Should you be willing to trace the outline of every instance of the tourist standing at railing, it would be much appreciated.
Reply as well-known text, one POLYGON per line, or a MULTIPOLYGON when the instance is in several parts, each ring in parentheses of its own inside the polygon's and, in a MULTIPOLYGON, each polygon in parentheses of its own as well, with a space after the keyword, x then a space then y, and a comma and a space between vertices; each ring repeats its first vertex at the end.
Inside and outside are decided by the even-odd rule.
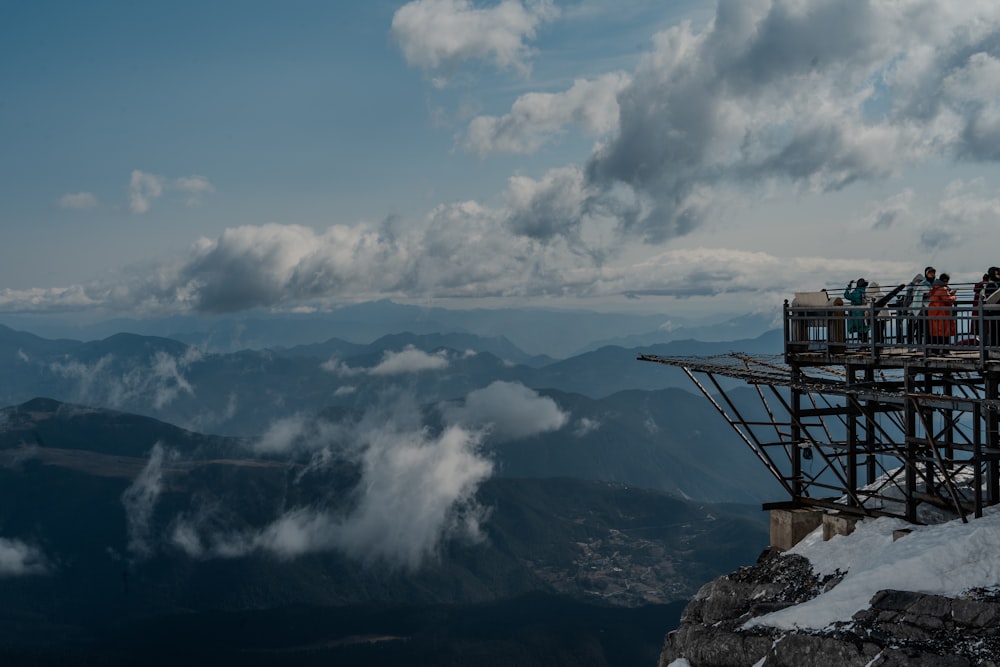
POLYGON ((990 280, 990 273, 988 272, 983 274, 982 279, 973 285, 973 296, 971 322, 971 328, 970 330, 973 335, 978 335, 979 331, 979 316, 981 309, 981 305, 984 298, 984 290, 990 280))
MULTIPOLYGON (((851 315, 847 322, 847 330, 848 334, 857 333, 860 342, 868 342, 868 326, 865 319, 865 314, 862 310, 856 309, 851 309, 851 315)), ((868 283, 864 278, 859 278, 855 287, 855 281, 851 280, 844 292, 844 299, 848 301, 855 306, 862 306, 867 304, 867 300, 865 295, 868 283)))
MULTIPOLYGON (((950 276, 946 273, 942 273, 928 292, 927 319, 928 343, 935 346, 945 346, 950 344, 957 331, 954 309, 956 301, 956 290, 949 288, 950 276)), ((947 353, 946 349, 939 347, 937 351, 947 353)))
POLYGON ((984 336, 988 346, 1000 346, 1000 321, 996 320, 1000 312, 1000 304, 990 304, 991 298, 1000 288, 1000 267, 993 266, 988 271, 989 279, 982 291, 981 304, 984 315, 984 336))
POLYGON ((925 322, 929 291, 933 286, 936 276, 936 269, 931 266, 927 266, 923 273, 915 276, 911 282, 907 292, 905 302, 910 308, 910 317, 907 329, 907 338, 909 344, 918 344, 925 342, 924 337, 926 326, 925 322))

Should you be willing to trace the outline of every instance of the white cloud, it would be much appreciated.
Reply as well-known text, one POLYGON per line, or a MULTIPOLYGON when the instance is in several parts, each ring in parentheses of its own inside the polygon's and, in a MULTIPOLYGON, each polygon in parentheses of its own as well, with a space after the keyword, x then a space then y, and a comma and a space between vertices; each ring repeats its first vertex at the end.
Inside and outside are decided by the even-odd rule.
POLYGON ((576 421, 573 431, 574 435, 578 437, 582 437, 597 430, 601 427, 601 421, 596 420, 584 417, 576 421))
MULTIPOLYGON (((443 350, 431 353, 420 350, 411 344, 398 351, 386 350, 378 364, 369 368, 351 367, 336 359, 331 359, 321 364, 322 369, 340 376, 349 377, 365 374, 383 376, 406 374, 447 368, 450 362, 447 351, 443 350)), ((341 395, 355 391, 350 387, 340 387, 344 391, 336 395, 341 395)))
POLYGON ((438 370, 446 368, 449 364, 446 351, 442 350, 434 353, 428 353, 418 349, 412 345, 408 345, 400 352, 386 351, 380 363, 368 371, 372 375, 392 375, 405 374, 431 370, 438 370))
POLYGON ((104 295, 100 293, 91 293, 86 286, 79 285, 74 285, 67 287, 17 289, 5 288, 0 289, 0 309, 7 311, 64 310, 78 309, 93 306, 99 306, 104 295))
POLYGON ((208 179, 202 176, 194 175, 190 176, 177 178, 174 182, 173 186, 175 190, 186 193, 187 197, 185 203, 189 206, 196 206, 200 204, 202 195, 214 192, 215 188, 208 179))
POLYGON ((550 0, 503 0, 492 7, 478 8, 467 0, 415 0, 402 6, 393 16, 391 32, 398 43, 408 64, 421 68, 427 72, 437 72, 441 82, 466 60, 487 61, 499 69, 513 69, 525 75, 530 69, 527 61, 531 53, 526 41, 534 38, 538 27, 558 16, 558 10, 550 0))
POLYGON ((252 451, 261 454, 273 454, 292 455, 297 453, 318 451, 340 442, 344 437, 345 429, 340 425, 299 413, 275 421, 268 427, 262 436, 251 444, 252 451))
POLYGON ((162 176, 146 173, 134 168, 131 174, 129 190, 129 207, 132 212, 138 214, 143 214, 149 211, 152 205, 152 201, 158 198, 164 193, 165 180, 162 176))
MULTIPOLYGON (((328 448, 316 453, 311 466, 318 470, 345 455, 360 466, 361 478, 347 514, 321 506, 291 508, 260 529, 237 532, 213 532, 200 517, 181 517, 172 525, 172 543, 193 557, 235 557, 256 551, 290 559, 307 553, 336 550, 358 560, 414 570, 436 555, 443 540, 454 538, 481 540, 480 525, 486 514, 473 498, 478 487, 492 472, 492 463, 479 454, 480 434, 454 425, 435 435, 422 426, 414 397, 399 394, 388 397, 387 404, 371 411, 356 423, 338 425, 346 431, 343 440, 350 443, 348 450, 328 448)), ((301 432, 299 425, 290 424, 288 432, 301 432)))
POLYGON ((59 207, 65 209, 78 209, 76 210, 88 209, 96 207, 98 203, 96 196, 89 192, 79 192, 77 193, 68 193, 59 198, 58 203, 59 207))
MULTIPOLYGON (((435 209, 425 230, 413 230, 405 238, 370 229, 335 228, 322 234, 300 226, 269 225, 228 229, 218 241, 202 240, 183 262, 139 271, 114 286, 95 285, 51 290, 0 290, 0 310, 48 310, 79 305, 147 313, 190 311, 222 313, 258 307, 293 307, 302 303, 386 297, 421 298, 481 298, 494 296, 600 298, 627 295, 656 295, 686 298, 767 291, 777 301, 805 285, 823 285, 871 273, 875 266, 881 276, 903 280, 913 276, 912 262, 877 258, 859 252, 850 257, 791 256, 721 247, 689 247, 657 252, 634 246, 626 253, 606 257, 586 249, 586 241, 565 240, 571 235, 586 239, 586 219, 579 224, 573 219, 575 178, 538 182, 518 181, 518 199, 504 214, 470 203, 435 209), (537 212, 536 227, 531 227, 530 209, 537 212)), ((145 373, 118 377, 118 392, 108 397, 123 400, 159 381, 165 403, 180 392, 194 392, 164 364, 145 373)), ((323 369, 347 377, 371 371, 333 360, 323 363, 323 369)), ((980 204, 953 197, 952 210, 958 214, 989 210, 988 199, 980 204)), ((421 361, 444 367, 447 359, 414 351, 392 362, 421 361)), ((84 377, 86 369, 61 367, 56 372, 84 377)), ((378 372, 392 370, 391 363, 378 372)))
POLYGON ((471 428, 488 428, 492 438, 498 441, 514 440, 560 429, 567 423, 569 417, 551 398, 543 396, 519 383, 497 381, 484 388, 470 392, 462 405, 446 404, 441 407, 442 415, 447 422, 471 428))
POLYGON ((158 442, 152 448, 147 464, 120 497, 126 513, 126 524, 128 540, 126 548, 133 559, 145 559, 154 553, 152 522, 154 511, 163 486, 164 461, 177 457, 175 452, 166 450, 162 444, 158 442))
POLYGON ((0 577, 13 577, 46 573, 49 569, 48 562, 41 550, 20 540, 7 538, 0 538, 0 577))
POLYGON ((76 361, 52 361, 47 369, 55 375, 77 382, 72 394, 82 403, 107 405, 116 408, 127 408, 136 403, 151 404, 158 409, 162 409, 174 401, 180 394, 195 395, 195 390, 184 374, 187 368, 201 359, 201 352, 196 348, 188 346, 183 353, 175 356, 161 350, 154 351, 146 363, 135 363, 123 368, 120 360, 110 353, 91 363, 76 361))
POLYGON ((152 204, 169 190, 183 193, 186 206, 196 206, 200 204, 204 195, 215 191, 213 184, 205 177, 198 175, 194 175, 177 178, 172 181, 163 176, 148 173, 135 169, 131 174, 129 192, 129 207, 132 213, 143 214, 152 209, 152 204))
POLYGON ((509 113, 501 117, 479 116, 470 122, 463 144, 465 149, 482 157, 492 152, 532 153, 567 125, 574 124, 592 136, 599 136, 617 128, 619 113, 617 95, 630 80, 624 73, 611 73, 592 81, 578 79, 568 91, 557 93, 529 93, 517 98, 509 113))
POLYGON ((806 4, 792 0, 720 1, 714 21, 697 33, 686 23, 657 34, 652 51, 618 97, 621 114, 620 131, 596 151, 588 167, 589 185, 607 190, 623 187, 647 204, 642 214, 623 221, 627 231, 654 242, 689 233, 704 219, 690 203, 698 188, 726 183, 747 186, 778 180, 812 193, 836 190, 862 180, 876 180, 901 173, 906 166, 943 158, 997 159, 1000 155, 1000 129, 997 98, 996 38, 1000 32, 1000 7, 993 2, 933 3, 920 0, 845 5, 837 0, 820 0, 806 4))
POLYGON ((505 195, 508 213, 505 223, 514 234, 546 241, 559 237, 579 241, 584 220, 588 194, 585 190, 583 175, 577 168, 565 168, 549 171, 541 181, 524 176, 510 177, 505 195))

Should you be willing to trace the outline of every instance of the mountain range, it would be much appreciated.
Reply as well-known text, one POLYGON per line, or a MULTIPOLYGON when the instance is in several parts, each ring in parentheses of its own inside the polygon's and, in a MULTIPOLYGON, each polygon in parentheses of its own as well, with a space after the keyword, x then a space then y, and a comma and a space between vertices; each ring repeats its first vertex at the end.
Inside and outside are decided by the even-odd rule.
MULTIPOLYGON (((622 632, 631 637, 627 655, 655 656, 664 626, 677 621, 681 602, 704 581, 753 557, 766 542, 766 527, 756 507, 698 503, 639 488, 571 478, 530 479, 498 476, 482 481, 473 500, 484 511, 480 536, 442 540, 418 566, 357 558, 349 545, 318 548, 293 555, 262 543, 239 551, 192 551, 180 527, 197 524, 206 545, 208 530, 233 535, 259 534, 292 509, 321 507, 338 516, 356 511, 356 488, 363 475, 347 457, 324 467, 250 455, 251 439, 196 434, 144 416, 38 399, 0 411, 0 506, 7 508, 0 521, 0 562, 6 569, 0 583, 0 655, 10 663, 99 657, 108 664, 122 664, 148 653, 183 627, 186 639, 148 664, 169 664, 169 660, 250 660, 246 664, 280 664, 291 655, 344 660, 346 665, 399 654, 402 645, 418 645, 432 665, 455 646, 438 635, 491 634, 508 660, 529 645, 535 660, 549 652, 594 652, 606 664, 631 664, 607 659, 608 642, 622 642, 622 632), (544 608, 560 608, 569 634, 528 638, 530 627, 508 632, 487 624, 497 622, 498 604, 524 621, 544 608), (465 605, 473 615, 442 628, 429 627, 421 614, 450 617, 465 605), (593 626, 595 615, 609 625, 607 636, 593 626), (639 619, 649 634, 626 629, 639 619), (604 611, 608 605, 638 610, 629 613, 604 611), (229 641, 239 641, 240 651, 226 650, 229 641), (15 553, 20 553, 21 571, 14 571, 15 553), (381 636, 387 643, 356 639, 381 636), (471 618, 483 615, 478 630, 471 618), (295 618, 309 618, 301 628, 295 618)), ((463 638, 469 652, 483 651, 482 639, 463 638)))
POLYGON ((298 314, 258 312, 238 317, 210 317, 183 315, 137 319, 120 318, 81 323, 54 315, 4 314, 5 323, 12 328, 31 331, 44 337, 95 340, 123 332, 172 338, 210 352, 234 352, 244 349, 287 348, 335 338, 365 344, 389 333, 408 331, 418 334, 461 333, 486 338, 504 337, 529 354, 565 358, 608 345, 635 347, 687 339, 716 342, 756 337, 776 327, 774 313, 742 314, 697 321, 670 313, 653 314, 607 313, 582 310, 531 308, 502 308, 456 309, 400 304, 387 300, 344 305, 331 311, 298 314))
MULTIPOLYGON (((781 352, 780 331, 734 341, 668 340, 631 347, 613 344, 643 339, 633 325, 582 331, 585 316, 535 320, 558 336, 579 325, 560 352, 578 339, 579 355, 549 355, 538 342, 530 352, 486 326, 502 314, 412 311, 382 302, 339 313, 338 333, 370 327, 370 341, 328 335, 319 322, 272 319, 215 323, 168 336, 122 331, 96 339, 48 338, 0 325, 0 405, 0 487, 0 575, 0 658, 7 664, 288 664, 652 664, 666 631, 677 625, 683 602, 707 580, 753 559, 768 541, 760 502, 781 498, 779 487, 709 402, 689 392, 689 380, 676 368, 637 361, 639 354, 678 356, 781 352), (236 345, 236 333, 245 341, 284 341, 260 347, 236 345), (401 315, 419 327, 392 330, 401 315)), ((753 389, 736 388, 729 395, 749 419, 763 416, 753 389)))
POLYGON ((521 403, 547 401, 562 423, 558 428, 487 443, 505 474, 521 476, 566 476, 631 484, 710 501, 752 502, 775 489, 770 478, 759 469, 746 447, 704 400, 673 386, 689 382, 678 369, 635 361, 638 354, 682 355, 720 353, 734 349, 773 350, 776 344, 772 333, 752 341, 713 344, 681 341, 639 349, 609 347, 539 366, 503 360, 487 349, 517 351, 508 344, 467 335, 389 334, 364 347, 336 340, 288 349, 206 354, 189 345, 167 338, 122 334, 95 341, 48 340, 0 326, 0 403, 14 405, 41 395, 58 400, 143 414, 194 430, 244 437, 259 436, 279 426, 301 421, 335 421, 345 414, 363 414, 378 405, 413 397, 429 414, 465 404, 471 397, 502 412, 511 402, 502 389, 527 388, 529 395, 516 397, 521 403), (707 447, 715 447, 713 456, 704 456, 707 447))

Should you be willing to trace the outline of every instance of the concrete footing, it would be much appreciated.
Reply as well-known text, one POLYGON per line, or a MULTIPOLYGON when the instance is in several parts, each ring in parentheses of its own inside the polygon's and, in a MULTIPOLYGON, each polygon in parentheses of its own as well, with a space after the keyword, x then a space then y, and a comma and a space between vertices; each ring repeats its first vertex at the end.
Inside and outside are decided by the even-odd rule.
POLYGON ((784 551, 791 548, 820 525, 823 520, 824 512, 808 509, 771 509, 770 514, 770 546, 784 551))
POLYGON ((832 514, 824 513, 822 522, 823 524, 823 538, 825 542, 835 536, 842 535, 848 535, 853 532, 857 523, 860 519, 859 517, 840 514, 832 514))
POLYGON ((838 535, 850 535, 861 517, 837 513, 830 513, 817 509, 771 509, 770 514, 770 546, 783 551, 790 549, 815 529, 822 525, 824 542, 838 535))

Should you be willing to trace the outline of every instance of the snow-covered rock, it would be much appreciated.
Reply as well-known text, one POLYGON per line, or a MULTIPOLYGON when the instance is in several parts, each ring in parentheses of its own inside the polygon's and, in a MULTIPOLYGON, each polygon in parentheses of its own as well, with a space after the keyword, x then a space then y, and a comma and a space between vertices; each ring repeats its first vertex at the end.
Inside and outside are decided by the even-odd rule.
POLYGON ((894 519, 869 519, 860 523, 854 533, 823 542, 820 529, 787 553, 765 552, 756 564, 707 583, 691 601, 683 614, 680 627, 667 636, 659 663, 660 667, 792 667, 928 665, 1000 667, 1000 508, 992 508, 980 519, 946 521, 936 525, 910 526, 894 519), (893 532, 904 525, 911 530, 904 538, 893 540, 893 532))

